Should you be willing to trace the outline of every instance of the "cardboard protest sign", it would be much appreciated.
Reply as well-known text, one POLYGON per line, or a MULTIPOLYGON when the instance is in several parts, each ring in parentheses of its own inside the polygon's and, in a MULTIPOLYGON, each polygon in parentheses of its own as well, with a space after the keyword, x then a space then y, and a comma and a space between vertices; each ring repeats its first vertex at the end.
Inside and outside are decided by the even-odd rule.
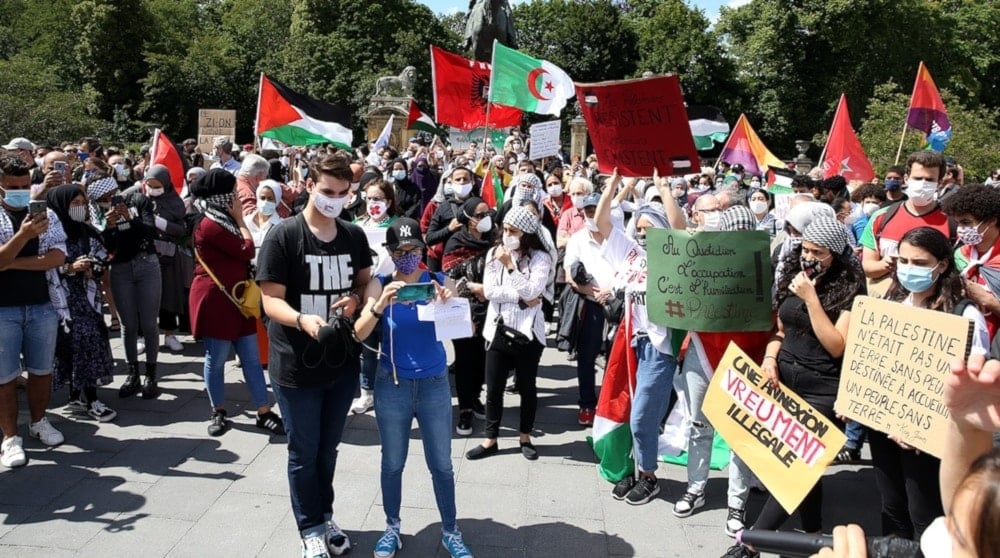
POLYGON ((208 154, 212 152, 214 138, 220 136, 225 136, 235 143, 236 111, 230 110, 200 109, 198 116, 198 145, 202 153, 208 154))
POLYGON ((907 306, 899 303, 864 296, 856 298, 853 305, 839 388, 835 408, 837 412, 874 429, 899 438, 905 443, 940 458, 947 429, 948 411, 943 401, 944 382, 950 371, 950 362, 956 358, 966 358, 969 353, 974 326, 972 321, 958 315, 907 306))
POLYGON ((671 328, 700 331, 763 331, 772 328, 771 295, 772 273, 769 248, 769 235, 766 231, 706 232, 691 233, 686 231, 649 228, 647 232, 648 277, 647 284, 647 309, 650 321, 671 328))
POLYGON ((560 144, 560 136, 561 120, 553 120, 532 125, 529 130, 530 136, 530 145, 529 159, 535 160, 539 160, 544 157, 553 156, 558 153, 560 144))
POLYGON ((846 441, 846 436, 829 420, 796 394, 780 386, 776 389, 771 386, 763 372, 737 345, 730 343, 708 387, 702 408, 706 417, 733 450, 760 479, 785 510, 792 513, 819 479, 846 441))
POLYGON ((650 176, 654 167, 661 176, 680 175, 696 171, 701 167, 691 130, 678 78, 674 75, 655 77, 588 84, 576 84, 576 95, 598 158, 600 172, 610 174, 616 166, 622 176, 650 176))

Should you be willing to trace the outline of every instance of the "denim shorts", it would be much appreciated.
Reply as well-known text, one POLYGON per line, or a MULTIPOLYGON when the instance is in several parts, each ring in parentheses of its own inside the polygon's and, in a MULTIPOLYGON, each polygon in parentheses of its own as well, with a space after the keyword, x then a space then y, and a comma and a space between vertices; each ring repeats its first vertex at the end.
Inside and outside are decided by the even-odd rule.
POLYGON ((51 303, 47 302, 41 305, 0 307, 0 384, 5 384, 15 379, 22 370, 21 361, 23 355, 24 368, 32 375, 46 375, 52 373, 57 336, 58 317, 51 303))

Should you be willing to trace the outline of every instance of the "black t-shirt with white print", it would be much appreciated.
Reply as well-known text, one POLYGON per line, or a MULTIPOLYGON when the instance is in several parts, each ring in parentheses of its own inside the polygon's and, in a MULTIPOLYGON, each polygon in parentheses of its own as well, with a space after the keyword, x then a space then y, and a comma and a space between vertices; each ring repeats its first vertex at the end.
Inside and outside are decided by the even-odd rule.
MULTIPOLYGON (((322 242, 310 231, 303 215, 299 214, 278 224, 269 232, 260 249, 257 261, 257 280, 277 283, 286 286, 285 299, 292 308, 304 314, 314 314, 330 319, 330 304, 349 293, 359 272, 373 265, 367 237, 360 227, 337 218, 337 235, 332 242, 322 242)), ((306 333, 270 320, 268 324, 269 348, 269 374, 272 382, 284 387, 308 387, 326 384, 348 373, 358 375, 359 359, 340 359, 338 355, 327 355, 323 359, 321 347, 306 333)))

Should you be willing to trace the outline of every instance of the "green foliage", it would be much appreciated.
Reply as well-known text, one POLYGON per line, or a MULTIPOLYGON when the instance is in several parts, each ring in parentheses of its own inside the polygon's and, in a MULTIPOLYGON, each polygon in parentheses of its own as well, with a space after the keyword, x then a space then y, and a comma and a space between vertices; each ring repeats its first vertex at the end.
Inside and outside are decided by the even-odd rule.
POLYGON ((7 138, 21 136, 27 137, 37 142, 49 141, 55 143, 69 139, 75 141, 81 137, 94 134, 102 122, 88 115, 86 98, 77 93, 64 90, 52 67, 47 67, 43 61, 24 55, 18 55, 6 60, 0 60, 0 115, 0 137, 7 138))
MULTIPOLYGON (((954 157, 965 170, 966 182, 981 181, 997 166, 997 155, 1000 151, 1000 130, 995 124, 1000 116, 998 109, 971 108, 963 104, 956 95, 943 88, 940 92, 947 109, 954 133, 944 155, 954 157)), ((897 84, 888 83, 877 86, 865 113, 859 136, 877 173, 883 173, 894 163, 911 94, 902 90, 897 84)), ((908 154, 923 148, 925 144, 923 133, 909 130, 904 141, 899 163, 904 163, 908 154)))

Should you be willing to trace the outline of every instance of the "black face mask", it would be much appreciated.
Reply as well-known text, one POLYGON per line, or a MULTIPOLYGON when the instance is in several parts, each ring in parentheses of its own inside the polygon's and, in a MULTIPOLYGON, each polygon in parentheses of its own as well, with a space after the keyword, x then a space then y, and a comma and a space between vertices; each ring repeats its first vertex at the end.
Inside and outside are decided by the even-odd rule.
POLYGON ((808 260, 804 258, 801 258, 800 261, 802 269, 810 279, 814 278, 821 273, 821 268, 822 262, 819 260, 808 260))
POLYGON ((647 239, 645 234, 641 234, 636 236, 636 241, 639 246, 645 249, 647 246, 647 239))

